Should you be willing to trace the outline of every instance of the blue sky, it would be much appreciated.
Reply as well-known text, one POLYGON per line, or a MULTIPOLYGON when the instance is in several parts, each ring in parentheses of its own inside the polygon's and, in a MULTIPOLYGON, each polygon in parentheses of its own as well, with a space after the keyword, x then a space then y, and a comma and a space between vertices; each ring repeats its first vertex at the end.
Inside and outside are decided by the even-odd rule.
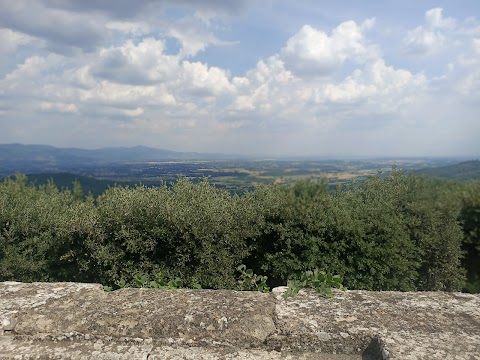
POLYGON ((48 144, 61 147, 93 148, 142 145, 181 151, 237 153, 250 155, 346 157, 359 156, 480 156, 480 4, 479 0, 449 1, 407 1, 217 0, 117 0, 0 0, 0 143, 48 144))

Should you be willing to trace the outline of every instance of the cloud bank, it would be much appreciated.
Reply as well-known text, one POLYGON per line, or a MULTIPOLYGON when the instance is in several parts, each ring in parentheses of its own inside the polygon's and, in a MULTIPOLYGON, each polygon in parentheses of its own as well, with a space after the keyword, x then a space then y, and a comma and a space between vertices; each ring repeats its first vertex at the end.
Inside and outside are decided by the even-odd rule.
POLYGON ((385 31, 378 24, 382 14, 357 20, 347 18, 330 27, 320 24, 307 23, 284 38, 283 45, 266 57, 260 57, 246 72, 239 74, 232 67, 216 65, 214 51, 232 51, 257 40, 253 38, 228 38, 230 28, 242 25, 243 16, 256 7, 252 1, 120 1, 115 3, 94 1, 48 0, 29 2, 3 0, 0 15, 0 56, 7 60, 0 67, 0 142, 47 143, 59 146, 96 147, 140 144, 184 151, 206 151, 249 154, 339 156, 395 156, 480 154, 477 136, 480 132, 480 23, 473 17, 455 18, 439 7, 425 10, 424 22, 413 27, 403 27, 401 36, 393 37, 387 47, 376 35, 385 31), (428 75, 428 70, 411 65, 418 63, 435 64, 441 74, 428 75), (390 63, 392 42, 397 43, 399 62, 390 63))

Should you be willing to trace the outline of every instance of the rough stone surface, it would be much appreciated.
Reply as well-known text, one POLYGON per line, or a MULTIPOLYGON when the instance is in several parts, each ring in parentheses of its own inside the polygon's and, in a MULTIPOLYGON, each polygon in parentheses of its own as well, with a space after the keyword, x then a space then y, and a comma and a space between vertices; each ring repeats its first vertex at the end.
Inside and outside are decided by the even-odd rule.
POLYGON ((362 360, 362 355, 323 354, 319 353, 297 352, 279 352, 274 350, 256 349, 245 349, 233 347, 209 346, 204 347, 168 346, 154 346, 150 343, 145 344, 130 342, 125 343, 99 340, 94 341, 88 340, 66 342, 56 340, 40 341, 12 339, 0 339, 0 349, 1 359, 33 359, 40 355, 42 359, 114 359, 135 360, 139 359, 158 360, 222 360, 227 359, 234 360, 238 359, 247 360, 362 360))
POLYGON ((284 288, 277 288, 270 294, 248 292, 197 290, 124 289, 107 294, 99 284, 59 283, 32 283, 0 282, 0 359, 247 359, 303 359, 307 360, 388 359, 480 359, 480 295, 435 292, 413 293, 356 291, 336 292, 332 299, 312 292, 301 291, 297 297, 287 299, 283 297, 284 288))
POLYGON ((268 342, 276 342, 281 349, 312 350, 320 350, 326 352, 341 352, 347 354, 354 354, 369 346, 376 347, 381 358, 392 359, 480 359, 480 295, 438 292, 402 292, 336 291, 334 297, 326 298, 312 292, 301 291, 297 297, 284 299, 282 295, 286 288, 278 288, 274 290, 277 302, 276 308, 278 336, 269 338, 268 342))

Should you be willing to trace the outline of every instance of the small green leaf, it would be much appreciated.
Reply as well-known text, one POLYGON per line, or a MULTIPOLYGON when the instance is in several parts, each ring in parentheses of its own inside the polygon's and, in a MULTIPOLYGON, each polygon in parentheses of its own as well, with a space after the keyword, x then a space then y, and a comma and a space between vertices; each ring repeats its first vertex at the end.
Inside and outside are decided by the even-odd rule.
POLYGON ((237 270, 241 272, 245 271, 246 267, 246 265, 242 264, 238 266, 237 269, 237 270))

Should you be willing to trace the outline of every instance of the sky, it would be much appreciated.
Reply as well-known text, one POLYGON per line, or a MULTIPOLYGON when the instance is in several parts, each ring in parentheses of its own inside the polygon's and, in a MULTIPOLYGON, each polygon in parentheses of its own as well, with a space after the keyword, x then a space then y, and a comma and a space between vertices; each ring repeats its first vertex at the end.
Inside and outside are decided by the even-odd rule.
POLYGON ((231 154, 280 156, 318 156, 325 157, 480 156, 480 0, 441 1, 345 0, 341 1, 303 0, 0 0, 0 143, 46 144, 61 147, 95 148, 140 145, 179 151, 212 152, 231 154))

